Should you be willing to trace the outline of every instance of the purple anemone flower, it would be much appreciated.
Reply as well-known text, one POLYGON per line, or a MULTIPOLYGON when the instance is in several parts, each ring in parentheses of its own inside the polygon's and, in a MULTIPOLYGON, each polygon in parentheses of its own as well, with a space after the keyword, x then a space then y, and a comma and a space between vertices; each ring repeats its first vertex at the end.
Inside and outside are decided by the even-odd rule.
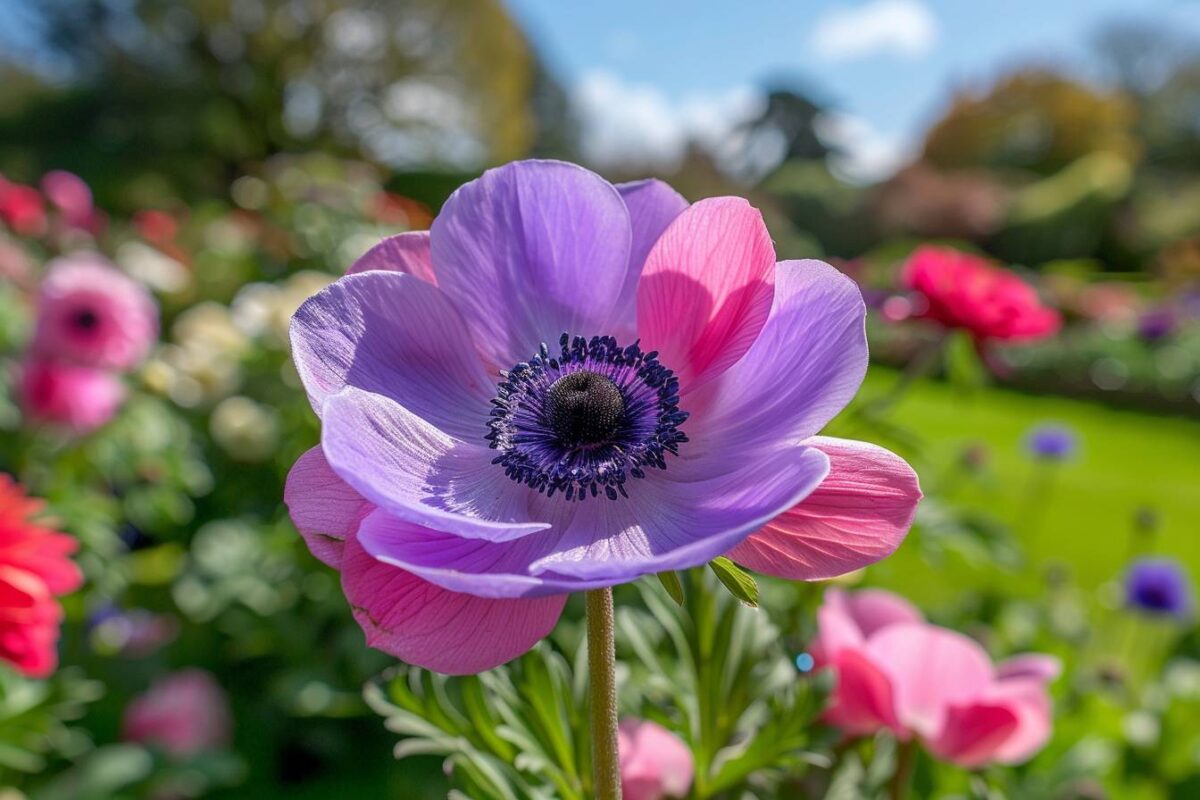
POLYGON ((761 215, 741 198, 711 198, 691 205, 659 180, 613 186, 588 170, 562 162, 533 161, 493 169, 452 194, 430 230, 386 239, 298 310, 292 325, 293 357, 314 409, 322 421, 321 444, 297 460, 284 496, 294 521, 315 555, 341 571, 344 592, 371 645, 421 666, 452 674, 481 671, 521 655, 553 627, 570 592, 618 585, 655 572, 693 567, 725 554, 749 568, 791 579, 823 579, 851 571, 891 554, 908 531, 920 494, 915 473, 900 457, 871 444, 816 436, 856 393, 866 371, 865 306, 855 283, 823 262, 777 260, 761 215))
POLYGON ((1126 603, 1127 607, 1152 614, 1184 618, 1190 616, 1193 605, 1192 590, 1188 574, 1180 563, 1170 558, 1145 558, 1134 562, 1127 573, 1125 584, 1126 603))
POLYGON ((1044 424, 1036 427, 1029 432, 1027 439, 1027 446, 1031 455, 1040 460, 1053 461, 1061 461, 1071 458, 1077 450, 1078 444, 1077 436, 1074 430, 1064 425, 1056 424, 1044 424))

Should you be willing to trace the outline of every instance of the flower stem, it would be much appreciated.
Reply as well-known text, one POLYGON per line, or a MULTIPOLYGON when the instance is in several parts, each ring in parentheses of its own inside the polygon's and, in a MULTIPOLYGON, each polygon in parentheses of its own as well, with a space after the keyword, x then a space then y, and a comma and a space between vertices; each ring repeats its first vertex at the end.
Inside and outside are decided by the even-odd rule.
POLYGON ((587 641, 594 792, 595 800, 620 800, 621 792, 617 735, 617 702, 615 672, 613 597, 611 587, 586 592, 587 641))
POLYGON ((888 794, 889 800, 907 800, 914 770, 916 753, 916 739, 899 743, 899 749, 896 768, 888 788, 888 794))

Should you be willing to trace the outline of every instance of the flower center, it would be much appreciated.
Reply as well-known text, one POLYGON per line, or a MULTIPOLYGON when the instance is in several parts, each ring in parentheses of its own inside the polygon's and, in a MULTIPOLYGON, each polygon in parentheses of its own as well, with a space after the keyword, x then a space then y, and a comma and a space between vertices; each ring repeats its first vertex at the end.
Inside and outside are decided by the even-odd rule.
POLYGON ((99 316, 91 309, 86 308, 76 311, 73 317, 74 324, 80 329, 86 331, 90 331, 96 328, 100 323, 99 316))
POLYGON ((545 405, 549 424, 561 443, 568 446, 604 445, 617 433, 623 421, 625 409, 624 395, 612 380, 589 370, 581 370, 561 376, 549 387, 545 405))
POLYGON ((503 466, 507 476, 550 496, 562 491, 568 500, 604 495, 611 499, 626 495, 626 479, 645 477, 646 468, 666 469, 665 452, 675 454, 688 437, 678 428, 689 416, 678 408, 679 383, 673 372, 660 363, 655 352, 644 353, 636 343, 622 349, 612 337, 594 337, 590 340, 563 334, 556 355, 544 343, 536 356, 502 374, 486 437, 491 448, 499 452, 492 462, 503 466))

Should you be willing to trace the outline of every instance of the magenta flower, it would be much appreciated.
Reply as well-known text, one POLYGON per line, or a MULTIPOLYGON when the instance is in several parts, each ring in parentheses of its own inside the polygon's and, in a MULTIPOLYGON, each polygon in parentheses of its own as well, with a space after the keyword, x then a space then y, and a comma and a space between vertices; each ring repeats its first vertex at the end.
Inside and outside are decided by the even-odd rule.
POLYGON ((634 719, 621 720, 618 732, 622 800, 659 800, 687 797, 694 775, 694 759, 686 744, 677 736, 656 723, 634 719))
POLYGON ((86 182, 78 176, 65 170, 54 170, 45 174, 41 180, 41 189, 46 198, 59 212, 65 222, 71 227, 93 231, 98 221, 91 191, 86 182))
POLYGON ((619 585, 650 573, 698 566, 726 552, 756 570, 795 579, 825 578, 851 571, 892 553, 906 533, 920 495, 915 474, 901 459, 876 446, 815 436, 854 396, 867 367, 863 301, 853 282, 821 261, 777 261, 760 214, 740 198, 713 198, 690 205, 661 181, 612 186, 586 169, 544 160, 503 166, 462 187, 448 200, 429 233, 408 233, 384 241, 296 313, 291 331, 295 363, 322 425, 321 446, 304 454, 292 470, 284 499, 314 554, 342 572, 343 587, 370 644, 418 665, 453 674, 483 670, 521 654, 553 627, 569 592, 619 585))
POLYGON ((852 738, 888 728, 902 741, 918 737, 933 756, 970 769, 989 763, 1021 763, 1043 747, 1051 732, 1052 716, 1046 684, 1056 678, 1060 669, 1058 660, 1042 654, 1023 654, 994 666, 981 645, 960 633, 926 623, 918 611, 903 599, 880 590, 867 590, 851 594, 830 588, 818 613, 819 635, 813 650, 818 668, 833 669, 838 681, 826 720, 852 738))
POLYGON ((69 429, 78 434, 87 433, 106 424, 118 411, 125 397, 124 387, 120 380, 107 371, 32 357, 25 360, 20 368, 18 388, 19 401, 27 420, 37 423, 47 423, 69 429))
POLYGON ((52 261, 40 287, 37 321, 32 349, 40 356, 87 366, 122 370, 132 367, 144 357, 158 334, 158 310, 151 296, 142 286, 110 264, 104 257, 94 253, 75 253, 52 261))
POLYGON ((134 699, 125 710, 122 721, 122 739, 158 748, 173 758, 181 759, 225 747, 231 737, 232 719, 227 697, 211 674, 201 669, 191 668, 173 673, 153 684, 148 691, 134 699))

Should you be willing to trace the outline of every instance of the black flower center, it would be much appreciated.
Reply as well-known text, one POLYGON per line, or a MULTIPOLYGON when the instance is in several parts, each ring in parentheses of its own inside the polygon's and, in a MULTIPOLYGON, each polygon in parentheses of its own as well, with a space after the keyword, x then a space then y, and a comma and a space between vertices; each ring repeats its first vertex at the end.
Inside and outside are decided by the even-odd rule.
POLYGON ((74 314, 73 319, 74 324, 79 328, 83 330, 88 331, 95 329, 99 324, 99 317, 93 310, 84 308, 79 310, 74 314))
POLYGON ((612 439, 623 423, 625 411, 624 397, 615 383, 607 377, 588 370, 582 370, 561 376, 549 388, 546 400, 546 414, 551 428, 564 446, 571 447, 604 444, 612 439))
POLYGON ((497 454, 492 463, 503 466, 506 476, 549 497, 561 492, 568 501, 603 496, 613 500, 627 495, 626 480, 646 478, 646 469, 667 469, 666 454, 678 454, 679 445, 689 439, 679 428, 689 415, 678 408, 680 382, 653 352, 643 352, 637 342, 622 348, 613 337, 596 336, 589 339, 562 334, 556 352, 543 343, 536 355, 503 373, 489 418, 486 439, 497 454))

